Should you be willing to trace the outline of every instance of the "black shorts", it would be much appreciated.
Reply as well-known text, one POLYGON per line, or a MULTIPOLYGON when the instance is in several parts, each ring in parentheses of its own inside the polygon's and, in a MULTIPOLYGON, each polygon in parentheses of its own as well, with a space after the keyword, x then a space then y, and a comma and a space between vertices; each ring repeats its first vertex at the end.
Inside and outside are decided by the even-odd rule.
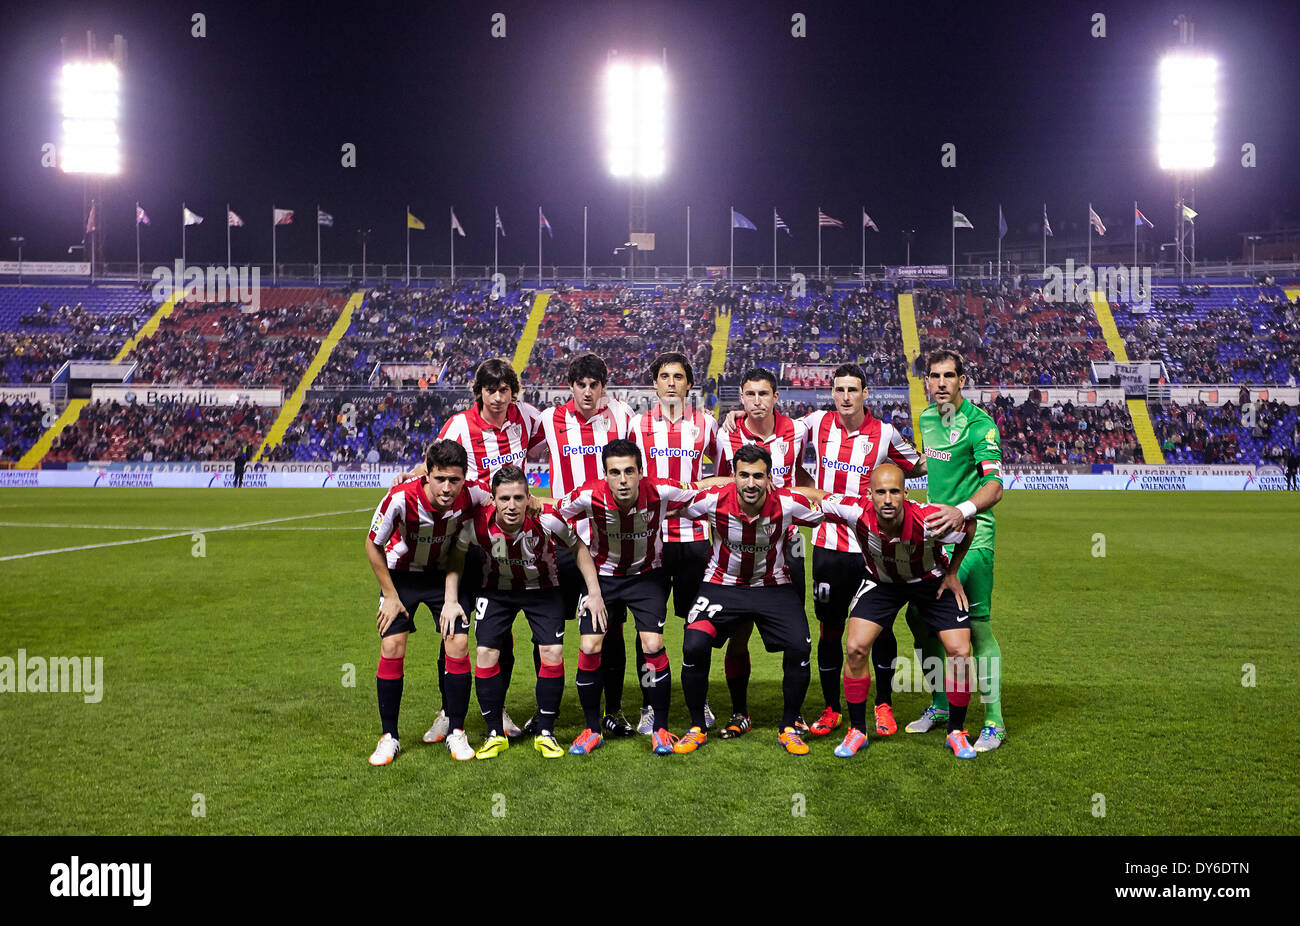
POLYGON ((670 579, 673 593, 674 611, 677 616, 685 618, 696 602, 708 562, 712 545, 710 541, 694 541, 690 542, 663 542, 662 566, 665 573, 670 579))
POLYGON ((867 576, 864 556, 859 552, 841 552, 814 546, 812 570, 814 606, 814 613, 819 622, 842 626, 847 618, 853 597, 867 576))
POLYGON ((751 620, 758 629, 766 650, 770 652, 785 651, 806 656, 810 651, 811 641, 807 620, 797 593, 792 585, 753 587, 726 586, 714 583, 703 583, 695 605, 687 616, 687 629, 697 629, 711 634, 714 648, 721 647, 735 630, 751 620))
POLYGON ((577 566, 575 554, 560 542, 555 545, 556 550, 558 581, 563 597, 563 609, 566 619, 575 619, 578 615, 579 601, 586 589, 586 584, 577 566))
POLYGON ((970 614, 958 606, 955 595, 947 590, 942 597, 936 598, 942 580, 932 577, 909 583, 879 582, 868 576, 861 584, 851 604, 850 616, 870 621, 886 628, 891 627, 900 609, 909 604, 914 605, 930 629, 937 633, 941 631, 970 629, 970 614))
MULTIPOLYGON (((666 622, 669 581, 662 568, 632 576, 599 576, 601 594, 608 612, 607 630, 618 633, 626 618, 626 611, 631 609, 637 632, 662 634, 666 622)), ((591 616, 584 608, 579 616, 579 630, 582 635, 597 634, 591 616)), ((580 600, 585 601, 585 594, 580 600)))
POLYGON ((562 593, 557 587, 535 590, 515 591, 486 590, 477 600, 474 614, 476 645, 500 651, 511 646, 513 622, 521 609, 531 629, 533 642, 539 645, 563 644, 565 616, 562 593))
MULTIPOLYGON (((440 570, 414 573, 410 572, 394 572, 390 570, 390 575, 402 606, 406 609, 406 616, 399 615, 381 636, 387 637, 400 633, 415 633, 417 629, 414 619, 418 607, 422 602, 432 614, 437 628, 445 596, 445 573, 440 570)), ((462 621, 458 619, 452 635, 469 633, 469 620, 467 615, 462 621)), ((465 615, 470 613, 471 600, 466 596, 463 589, 459 598, 465 615)), ((379 602, 382 606, 383 598, 382 594, 379 602)))

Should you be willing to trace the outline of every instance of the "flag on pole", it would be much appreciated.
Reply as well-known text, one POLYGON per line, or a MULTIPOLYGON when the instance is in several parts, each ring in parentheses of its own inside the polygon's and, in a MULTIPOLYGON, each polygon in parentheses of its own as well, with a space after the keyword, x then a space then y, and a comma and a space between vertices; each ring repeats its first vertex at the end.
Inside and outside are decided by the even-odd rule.
POLYGON ((451 230, 458 232, 460 236, 465 237, 465 233, 457 218, 454 213, 454 208, 451 212, 451 230))
POLYGON ((747 218, 733 208, 732 213, 732 229, 739 228, 745 229, 757 230, 756 226, 747 218))
POLYGON ((1193 210, 1184 203, 1181 207, 1183 216, 1186 221, 1191 222, 1198 216, 1198 213, 1193 210))
POLYGON ((775 228, 777 230, 785 230, 788 236, 793 236, 788 226, 774 210, 775 228))
POLYGON ((832 218, 819 209, 818 212, 818 222, 819 226, 843 228, 842 221, 832 218))
POLYGON ((1044 205, 1043 218, 1043 226, 1045 235, 1049 237, 1054 237, 1054 236, 1044 205))
POLYGON ((317 206, 317 225, 328 227, 333 227, 334 221, 333 216, 323 211, 317 206))
POLYGON ((1135 207, 1135 227, 1139 227, 1144 224, 1150 228, 1154 228, 1154 224, 1152 223, 1135 207))
POLYGON ((547 231, 548 235, 553 238, 553 232, 550 224, 539 207, 539 231, 543 228, 547 231))
POLYGON ((495 220, 495 225, 496 231, 500 232, 501 236, 505 236, 504 228, 499 215, 499 208, 494 206, 495 220))
POLYGON ((407 229, 424 230, 425 228, 424 223, 408 211, 407 212, 407 229))
POLYGON ((145 210, 137 205, 136 210, 136 220, 137 224, 150 224, 150 220, 145 210))
POLYGON ((965 228, 974 229, 973 225, 964 214, 958 212, 954 209, 952 213, 953 228, 965 228))
POLYGON ((1096 230, 1099 236, 1104 236, 1106 232, 1106 229, 1100 218, 1094 210, 1089 206, 1089 219, 1091 224, 1096 230))
POLYGON ((273 207, 273 225, 285 225, 292 224, 294 212, 293 210, 281 209, 273 207))
POLYGON ((185 226, 201 224, 203 222, 203 218, 190 210, 186 207, 183 207, 183 222, 185 226))
POLYGON ((863 220, 863 228, 869 227, 879 233, 879 229, 875 222, 871 219, 864 209, 862 214, 863 220))
POLYGON ((245 224, 241 217, 228 208, 227 213, 227 220, 228 227, 243 227, 245 224))
POLYGON ((91 233, 96 230, 95 219, 95 205, 92 203, 88 216, 86 228, 86 233, 91 233))
POLYGON ((999 205, 999 232, 998 236, 999 240, 1005 237, 1008 229, 1006 224, 1001 205, 999 205))

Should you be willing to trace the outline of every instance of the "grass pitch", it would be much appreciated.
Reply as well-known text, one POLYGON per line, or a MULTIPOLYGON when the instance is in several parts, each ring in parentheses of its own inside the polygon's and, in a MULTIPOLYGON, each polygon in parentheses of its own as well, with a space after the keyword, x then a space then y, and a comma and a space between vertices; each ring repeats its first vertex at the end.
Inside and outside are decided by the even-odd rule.
MULTIPOLYGON (((1294 833, 1300 830, 1293 747, 1300 725, 1286 698, 1298 689, 1294 581, 1300 550, 1294 536, 1300 498, 1279 493, 1009 492, 999 506, 993 622, 1004 656, 1004 708, 1010 736, 1004 748, 963 763, 943 749, 941 734, 879 738, 852 761, 831 755, 838 736, 812 740, 810 756, 789 756, 775 743, 780 704, 779 656, 764 653, 754 635, 751 710, 757 729, 737 741, 716 740, 690 756, 653 757, 646 738, 611 741, 590 757, 545 761, 523 740, 493 762, 456 763, 444 748, 419 741, 437 708, 435 622, 423 613, 409 645, 401 727, 405 752, 390 767, 373 769, 365 762, 379 735, 374 679, 379 649, 373 621, 378 590, 363 557, 363 537, 378 493, 358 490, 262 490, 0 489, 0 657, 103 656, 104 690, 99 704, 74 693, 0 693, 0 832, 63 834, 322 834, 326 833, 619 834, 1177 834, 1294 833), (17 559, 18 554, 73 547, 88 548, 17 559)), ((527 630, 517 623, 518 663, 507 707, 520 723, 533 711, 533 682, 527 630)), ((566 688, 558 737, 567 744, 582 726, 573 680, 578 641, 572 632, 566 642, 566 688)), ((668 648, 675 678, 671 730, 687 725, 679 675, 681 623, 670 618, 668 648)), ((900 726, 921 712, 925 695, 902 691, 893 697, 900 726)), ((724 718, 730 705, 716 655, 710 700, 724 718)), ((822 705, 815 671, 804 713, 811 719, 822 705)), ((629 668, 624 707, 632 717, 639 702, 629 668)), ((476 745, 484 732, 473 700, 468 733, 476 745)), ((967 726, 977 731, 983 710, 975 703, 967 726)), ((904 650, 911 638, 901 619, 896 627, 904 650)))

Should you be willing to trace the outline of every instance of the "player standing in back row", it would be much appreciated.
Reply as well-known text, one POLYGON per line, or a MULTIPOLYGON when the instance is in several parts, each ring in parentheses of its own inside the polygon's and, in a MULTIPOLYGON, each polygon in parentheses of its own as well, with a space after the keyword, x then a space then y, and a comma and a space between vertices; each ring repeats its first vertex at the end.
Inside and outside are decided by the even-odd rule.
MULTIPOLYGON (((1006 731, 1001 708, 1001 650, 991 630, 991 599, 993 590, 995 521, 992 509, 1003 497, 1000 434, 991 415, 961 395, 966 381, 961 354, 941 348, 926 356, 926 385, 931 403, 918 418, 923 450, 929 464, 927 500, 941 510, 925 519, 928 530, 940 535, 957 529, 964 520, 974 517, 977 528, 970 549, 961 564, 959 578, 970 602, 971 640, 985 711, 984 724, 973 748, 979 753, 996 749, 1005 741, 1006 731)), ((907 726, 907 733, 923 733, 948 717, 948 701, 943 691, 935 688, 932 703, 918 719, 907 726)), ((914 608, 909 608, 908 621, 916 642, 928 660, 942 658, 943 650, 937 639, 928 632, 914 608)))
MULTIPOLYGON (((697 483, 703 476, 703 460, 706 455, 715 463, 719 458, 717 421, 698 408, 690 407, 689 394, 694 382, 691 363, 685 355, 677 352, 665 352, 656 357, 650 368, 650 379, 658 398, 652 409, 636 416, 630 424, 630 436, 641 450, 647 476, 683 483, 697 483)), ((664 519, 662 529, 664 569, 672 584, 675 614, 684 620, 696 600, 710 553, 708 524, 678 517, 664 519)), ((649 736, 655 728, 651 706, 644 699, 637 731, 649 736)), ((642 678, 647 670, 639 637, 637 647, 637 672, 642 678)), ((706 726, 713 726, 712 710, 705 704, 706 726)))
MULTIPOLYGON (((817 454, 817 488, 831 494, 866 496, 873 468, 887 461, 896 464, 907 478, 926 475, 926 463, 893 426, 874 417, 865 405, 866 375, 858 365, 844 363, 833 372, 833 411, 814 411, 802 419, 817 454)), ((842 640, 850 603, 867 574, 858 537, 846 526, 826 520, 815 531, 812 569, 814 608, 819 625, 817 652, 819 676, 826 708, 809 729, 816 735, 827 735, 840 724, 840 681, 844 658, 842 640)), ((877 671, 875 727, 878 734, 889 735, 897 731, 890 700, 897 645, 891 634, 888 638, 874 644, 871 656, 877 671)))
MULTIPOLYGON (((555 499, 562 498, 592 480, 600 480, 604 475, 602 450, 611 441, 627 437, 632 410, 626 403, 611 397, 606 402, 607 364, 594 353, 584 353, 575 358, 568 367, 566 378, 573 397, 568 403, 542 411, 539 428, 547 450, 550 492, 555 499)), ((596 731, 614 736, 632 736, 636 731, 623 714, 621 702, 626 666, 626 652, 622 623, 605 631, 601 667, 601 682, 605 696, 606 714, 596 731)), ((582 582, 574 558, 567 547, 560 545, 556 548, 567 619, 576 616, 582 582)), ((581 539, 591 546, 590 524, 584 520, 575 524, 581 539)))

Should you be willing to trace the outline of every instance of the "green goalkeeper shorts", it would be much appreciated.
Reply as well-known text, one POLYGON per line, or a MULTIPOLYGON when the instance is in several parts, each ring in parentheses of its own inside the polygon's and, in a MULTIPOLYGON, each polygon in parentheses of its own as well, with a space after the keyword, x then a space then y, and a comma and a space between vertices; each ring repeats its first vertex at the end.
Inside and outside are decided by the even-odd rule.
POLYGON ((991 601, 994 577, 994 551, 990 548, 975 548, 967 551, 959 570, 958 576, 969 603, 969 613, 973 619, 989 619, 991 615, 991 601))

